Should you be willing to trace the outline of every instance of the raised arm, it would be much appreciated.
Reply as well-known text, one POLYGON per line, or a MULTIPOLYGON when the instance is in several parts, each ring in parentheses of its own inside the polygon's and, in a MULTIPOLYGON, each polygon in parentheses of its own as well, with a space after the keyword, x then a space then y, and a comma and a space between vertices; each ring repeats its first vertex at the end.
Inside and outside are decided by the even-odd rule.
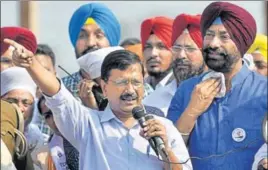
POLYGON ((89 112, 93 110, 87 109, 80 104, 65 87, 56 77, 56 76, 48 71, 42 66, 39 63, 35 58, 32 52, 31 52, 21 45, 11 40, 5 39, 4 42, 16 48, 12 58, 15 65, 21 67, 25 68, 31 76, 37 85, 45 95, 46 99, 46 103, 48 107, 52 110, 55 122, 59 130, 66 139, 73 145, 78 149, 83 140, 83 138, 90 128, 89 122, 93 122, 89 112))
POLYGON ((49 96, 53 96, 54 95, 58 92, 60 88, 60 84, 58 80, 54 74, 48 71, 38 62, 34 56, 34 54, 21 45, 12 40, 8 39, 5 39, 4 42, 14 47, 15 49, 13 53, 12 59, 14 64, 17 66, 26 68, 28 72, 31 76, 37 85, 38 86, 39 86, 43 93, 44 93, 49 96))

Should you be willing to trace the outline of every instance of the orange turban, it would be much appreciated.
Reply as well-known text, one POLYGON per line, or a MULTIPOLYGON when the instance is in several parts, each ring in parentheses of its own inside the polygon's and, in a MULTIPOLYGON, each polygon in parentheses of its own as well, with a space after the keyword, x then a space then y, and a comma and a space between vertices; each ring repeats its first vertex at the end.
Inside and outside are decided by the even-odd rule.
POLYGON ((182 33, 186 28, 188 30, 190 35, 193 40, 197 45, 200 48, 202 48, 202 38, 200 28, 200 23, 201 15, 195 15, 179 14, 175 19, 173 23, 172 40, 172 44, 174 44, 176 40, 182 33))
POLYGON ((125 49, 130 51, 138 55, 142 63, 143 62, 144 62, 143 54, 142 49, 142 45, 141 44, 137 44, 135 45, 130 45, 125 48, 125 49))
POLYGON ((142 22, 141 27, 141 35, 142 49, 143 49, 146 42, 151 34, 151 33, 155 34, 169 49, 171 47, 171 43, 172 29, 173 20, 169 18, 165 17, 156 17, 152 18, 149 18, 142 22))

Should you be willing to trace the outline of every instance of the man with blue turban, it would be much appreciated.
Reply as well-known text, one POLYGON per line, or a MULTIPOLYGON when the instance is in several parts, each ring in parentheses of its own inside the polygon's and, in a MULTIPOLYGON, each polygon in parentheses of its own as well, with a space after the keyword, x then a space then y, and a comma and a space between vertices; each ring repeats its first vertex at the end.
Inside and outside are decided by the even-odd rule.
MULTIPOLYGON (((120 24, 111 10, 101 3, 91 3, 80 6, 74 13, 71 18, 69 25, 69 36, 72 44, 75 50, 76 57, 77 59, 87 53, 103 48, 111 46, 116 46, 119 44, 121 32, 120 24)), ((68 76, 63 78, 63 82, 65 85, 71 92, 75 97, 78 97, 78 84, 84 79, 89 76, 81 69, 70 76, 68 76)))

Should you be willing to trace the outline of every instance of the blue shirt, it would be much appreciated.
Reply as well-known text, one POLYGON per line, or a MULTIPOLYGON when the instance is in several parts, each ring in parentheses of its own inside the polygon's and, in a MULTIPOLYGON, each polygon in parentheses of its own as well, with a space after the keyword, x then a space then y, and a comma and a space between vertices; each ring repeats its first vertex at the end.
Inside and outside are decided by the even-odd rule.
MULTIPOLYGON (((254 160, 254 155, 264 142, 262 138, 262 122, 267 111, 267 78, 249 70, 244 64, 240 71, 232 78, 232 87, 223 98, 214 99, 211 105, 197 120, 189 139, 189 150, 190 156, 206 157, 215 154, 222 154, 230 150, 244 146, 257 139, 261 139, 259 141, 251 145, 245 150, 229 154, 223 157, 219 157, 206 160, 202 160, 192 159, 193 168, 200 170, 250 170, 254 160), (242 128, 246 134, 246 138, 240 142, 235 141, 232 136, 233 131, 238 128, 242 128)), ((175 123, 179 118, 190 101, 192 91, 206 73, 201 75, 187 80, 180 85, 172 101, 169 109, 167 118, 171 120, 175 123)))
MULTIPOLYGON (((92 110, 81 105, 66 88, 62 83, 61 88, 59 92, 51 97, 46 97, 46 104, 52 111, 55 122, 59 130, 63 135, 79 152, 79 169, 82 170, 163 170, 164 166, 163 162, 159 161, 156 155, 146 139, 140 136, 140 125, 136 121, 132 128, 126 128, 122 122, 114 115, 109 105, 108 105, 104 111, 92 110)), ((186 161, 189 157, 188 151, 180 134, 175 127, 172 122, 164 118, 155 115, 155 118, 161 121, 167 130, 168 144, 180 162, 186 161)), ((183 165, 184 170, 192 170, 191 160, 188 163, 183 165)))

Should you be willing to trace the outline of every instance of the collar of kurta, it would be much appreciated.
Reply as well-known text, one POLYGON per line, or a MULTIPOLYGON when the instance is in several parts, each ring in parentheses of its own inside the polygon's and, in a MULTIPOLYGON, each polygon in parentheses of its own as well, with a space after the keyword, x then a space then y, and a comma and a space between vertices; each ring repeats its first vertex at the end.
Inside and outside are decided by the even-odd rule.
POLYGON ((116 117, 112 111, 109 104, 108 104, 106 108, 103 112, 103 113, 100 118, 101 123, 107 122, 111 120, 112 119, 116 118, 116 117))
POLYGON ((243 65, 239 72, 233 77, 231 82, 232 86, 233 87, 239 84, 242 84, 251 71, 249 70, 246 64, 243 64, 243 65))
MULTIPOLYGON (((110 105, 108 104, 106 108, 102 113, 100 117, 100 122, 103 123, 108 122, 113 119, 123 126, 124 126, 121 120, 120 120, 116 117, 111 109, 110 105)), ((138 122, 136 122, 133 126, 133 128, 138 125, 138 122)))

